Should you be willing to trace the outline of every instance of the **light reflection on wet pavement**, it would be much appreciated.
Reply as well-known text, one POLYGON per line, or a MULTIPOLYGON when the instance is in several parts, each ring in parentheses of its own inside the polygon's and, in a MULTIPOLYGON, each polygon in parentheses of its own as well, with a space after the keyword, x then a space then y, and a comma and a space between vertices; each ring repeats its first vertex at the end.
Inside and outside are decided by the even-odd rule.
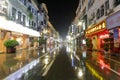
MULTIPOLYGON (((39 65, 38 63, 33 69, 32 69, 27 72, 29 76, 26 77, 26 74, 21 77, 21 79, 15 79, 18 80, 120 80, 119 71, 120 73, 120 65, 119 61, 115 60, 115 57, 110 55, 106 56, 103 53, 95 51, 92 52, 80 51, 79 52, 74 50, 69 46, 69 49, 67 46, 66 48, 64 47, 58 50, 58 49, 46 54, 38 54, 39 52, 39 50, 26 51, 22 54, 8 54, 6 55, 0 54, 2 56, 1 66, 2 67, 0 71, 3 71, 5 75, 3 76, 5 76, 15 71, 17 71, 15 70, 22 67, 26 64, 32 61, 39 58, 39 65), (10 58, 13 59, 17 59, 17 63, 13 66, 11 66, 15 68, 10 68, 9 66, 7 69, 5 64, 2 64, 10 58), (48 69, 48 67, 51 63, 52 61, 53 63, 48 69), (4 69, 3 70, 3 65, 6 68, 4 69), (40 58, 38 57, 42 56, 40 55, 44 55, 40 58), (19 67, 18 65, 19 63, 19 67), (17 69, 16 67, 17 65, 17 69), (43 75, 44 73, 44 77, 43 75), (25 53, 26 52, 28 53, 25 53), (28 54, 30 55, 27 55, 28 54)), ((1 77, 3 75, 2 73, 1 77)))
POLYGON ((81 51, 79 52, 81 53, 77 53, 71 48, 65 48, 67 49, 65 52, 64 48, 60 50, 59 54, 56 58, 56 60, 53 64, 53 65, 46 76, 45 75, 45 80, 120 80, 119 72, 120 70, 119 71, 120 66, 119 62, 115 60, 114 61, 111 55, 110 57, 110 55, 106 57, 103 53, 97 51, 89 52, 83 51, 85 52, 81 51), (66 68, 66 64, 70 66, 69 67, 67 66, 66 68), (70 68, 70 70, 67 69, 70 68), (72 76, 69 75, 73 74, 72 75, 72 76), (66 52, 67 51, 69 52, 66 52), (67 64, 68 63, 70 64, 67 64))
POLYGON ((19 69, 20 69, 26 65, 27 64, 38 58, 38 57, 42 55, 42 53, 40 53, 39 49, 32 49, 30 50, 21 50, 16 52, 18 53, 8 53, 10 54, 5 53, 1 53, 0 56, 0 80, 1 80, 7 76, 11 74, 19 69))

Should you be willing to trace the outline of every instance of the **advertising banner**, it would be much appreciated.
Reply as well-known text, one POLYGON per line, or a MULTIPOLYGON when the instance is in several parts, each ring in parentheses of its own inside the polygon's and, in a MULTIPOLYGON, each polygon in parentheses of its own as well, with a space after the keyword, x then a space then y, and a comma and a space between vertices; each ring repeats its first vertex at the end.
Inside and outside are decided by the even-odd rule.
POLYGON ((120 11, 119 11, 115 13, 106 19, 107 29, 113 29, 111 28, 119 27, 120 25, 120 11))
POLYGON ((114 47, 118 48, 119 46, 119 29, 114 29, 114 47))

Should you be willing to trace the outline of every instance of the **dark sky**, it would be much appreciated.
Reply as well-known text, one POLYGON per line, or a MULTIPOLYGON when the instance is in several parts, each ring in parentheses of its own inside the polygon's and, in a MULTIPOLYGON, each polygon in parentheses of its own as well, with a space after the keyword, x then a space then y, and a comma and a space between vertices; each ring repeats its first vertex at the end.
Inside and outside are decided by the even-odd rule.
POLYGON ((67 36, 68 28, 73 20, 74 20, 75 14, 75 12, 78 6, 79 0, 38 0, 40 4, 41 3, 45 3, 46 5, 47 6, 49 19, 52 24, 56 30, 60 33, 61 36, 65 38, 66 34, 67 36))

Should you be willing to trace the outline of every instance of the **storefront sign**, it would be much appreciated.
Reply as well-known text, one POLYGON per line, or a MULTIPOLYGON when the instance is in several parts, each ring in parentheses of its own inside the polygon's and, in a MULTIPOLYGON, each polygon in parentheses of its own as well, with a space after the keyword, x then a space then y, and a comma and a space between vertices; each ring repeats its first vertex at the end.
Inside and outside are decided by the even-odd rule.
POLYGON ((114 29, 114 39, 118 39, 119 37, 119 30, 118 29, 114 29))
POLYGON ((110 36, 107 34, 102 34, 104 35, 100 35, 99 38, 101 39, 108 38, 110 36))
POLYGON ((96 32, 102 30, 106 28, 105 21, 102 22, 97 25, 96 25, 93 27, 86 30, 86 35, 91 33, 96 32))
POLYGON ((119 30, 119 39, 120 37, 120 28, 119 30))
POLYGON ((118 29, 114 29, 114 47, 118 48, 119 46, 119 30, 118 29))
POLYGON ((107 24, 107 29, 110 29, 120 26, 120 11, 118 12, 117 12, 109 17, 108 17, 106 21, 108 22, 106 22, 107 24))

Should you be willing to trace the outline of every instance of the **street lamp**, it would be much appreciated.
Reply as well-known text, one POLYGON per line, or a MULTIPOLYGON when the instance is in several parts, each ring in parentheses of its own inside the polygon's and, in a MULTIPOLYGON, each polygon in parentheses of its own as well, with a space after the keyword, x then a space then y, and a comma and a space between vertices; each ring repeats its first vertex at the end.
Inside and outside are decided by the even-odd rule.
POLYGON ((78 26, 81 26, 82 24, 82 22, 80 20, 78 23, 78 26))
POLYGON ((43 30, 43 34, 45 41, 44 46, 45 50, 45 54, 47 50, 46 47, 47 46, 46 43, 48 30, 46 29, 43 30))
POLYGON ((79 50, 80 49, 81 41, 81 33, 83 22, 81 19, 77 24, 78 28, 78 32, 77 37, 78 37, 77 42, 77 49, 79 50))

